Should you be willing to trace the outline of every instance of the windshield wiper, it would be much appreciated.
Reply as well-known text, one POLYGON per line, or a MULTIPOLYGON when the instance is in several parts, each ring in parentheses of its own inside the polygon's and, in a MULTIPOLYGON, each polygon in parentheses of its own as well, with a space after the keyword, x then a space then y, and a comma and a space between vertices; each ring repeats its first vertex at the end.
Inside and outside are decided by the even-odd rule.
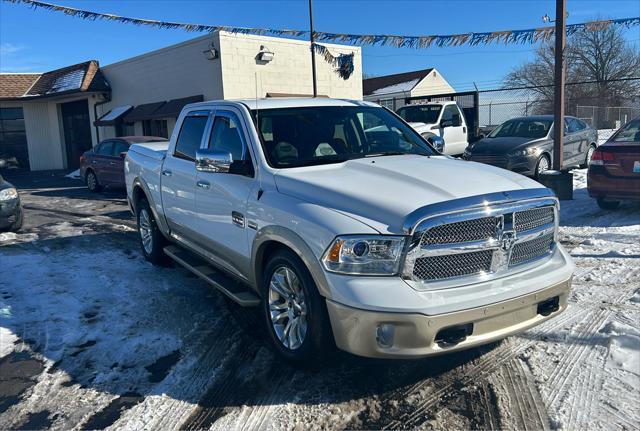
POLYGON ((386 152, 381 152, 365 154, 364 157, 368 157, 366 158, 373 157, 385 156, 404 155, 420 155, 427 156, 427 154, 416 153, 412 152, 400 151, 388 151, 386 152))

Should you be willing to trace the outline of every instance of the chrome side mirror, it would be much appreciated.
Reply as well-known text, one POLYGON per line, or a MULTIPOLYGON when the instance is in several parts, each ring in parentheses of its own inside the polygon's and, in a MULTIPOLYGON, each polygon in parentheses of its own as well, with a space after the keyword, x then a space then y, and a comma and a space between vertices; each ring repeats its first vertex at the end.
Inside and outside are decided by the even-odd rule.
POLYGON ((196 158, 195 162, 197 171, 203 172, 224 173, 228 173, 233 160, 231 153, 207 149, 201 149, 196 151, 196 158))

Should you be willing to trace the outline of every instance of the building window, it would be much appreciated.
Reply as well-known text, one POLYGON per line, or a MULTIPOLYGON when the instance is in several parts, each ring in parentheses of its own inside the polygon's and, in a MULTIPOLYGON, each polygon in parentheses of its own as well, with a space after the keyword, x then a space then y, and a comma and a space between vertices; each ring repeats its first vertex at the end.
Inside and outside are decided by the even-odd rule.
POLYGON ((29 169, 29 162, 26 133, 22 107, 17 108, 0 108, 0 170, 7 169, 29 169))
POLYGON ((168 129, 167 120, 159 120, 156 119, 152 120, 143 120, 143 135, 148 136, 154 136, 168 138, 168 129))
POLYGON ((394 110, 394 99, 381 99, 378 104, 389 109, 394 110))
POLYGON ((135 134, 135 127, 134 123, 118 123, 116 126, 116 137, 129 136, 134 136, 135 134))

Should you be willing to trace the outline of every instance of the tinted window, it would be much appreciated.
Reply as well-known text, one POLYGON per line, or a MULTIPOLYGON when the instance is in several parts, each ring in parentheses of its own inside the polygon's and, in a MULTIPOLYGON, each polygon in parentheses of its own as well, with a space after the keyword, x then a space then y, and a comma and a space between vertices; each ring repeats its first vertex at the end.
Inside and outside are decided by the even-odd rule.
POLYGON ((175 156, 191 160, 195 160, 196 151, 200 146, 205 127, 207 123, 208 117, 203 115, 204 116, 187 116, 184 120, 176 143, 176 147, 174 153, 175 156))
POLYGON ((526 118, 510 120, 502 124, 492 131, 488 136, 489 138, 512 137, 519 137, 535 139, 542 138, 546 136, 552 124, 552 120, 542 120, 526 118))
POLYGON ((96 150, 96 154, 108 156, 112 155, 112 150, 113 142, 111 141, 106 141, 99 145, 96 150))
POLYGON ((613 142, 640 142, 640 118, 632 121, 628 124, 615 135, 612 139, 613 142))
POLYGON ((457 126, 461 125, 461 121, 460 114, 458 108, 454 105, 447 105, 444 109, 442 120, 451 121, 453 126, 457 126))
POLYGON ((328 106, 324 107, 311 107, 259 110, 258 127, 267 160, 271 166, 281 168, 342 162, 350 159, 394 153, 402 153, 429 155, 434 153, 418 134, 386 109, 363 106, 328 106))
POLYGON ((574 133, 580 131, 584 129, 584 124, 582 123, 578 120, 574 118, 568 118, 566 119, 568 126, 568 133, 574 133))
POLYGON ((209 142, 209 149, 230 153, 234 161, 240 160, 244 160, 244 145, 237 119, 232 113, 225 113, 221 114, 217 113, 210 137, 209 142))
POLYGON ((405 121, 409 122, 436 123, 442 109, 441 105, 412 105, 400 108, 397 112, 405 121))
POLYGON ((112 154, 115 156, 120 156, 121 152, 126 152, 129 150, 129 146, 130 145, 125 142, 121 141, 115 141, 113 147, 112 154))

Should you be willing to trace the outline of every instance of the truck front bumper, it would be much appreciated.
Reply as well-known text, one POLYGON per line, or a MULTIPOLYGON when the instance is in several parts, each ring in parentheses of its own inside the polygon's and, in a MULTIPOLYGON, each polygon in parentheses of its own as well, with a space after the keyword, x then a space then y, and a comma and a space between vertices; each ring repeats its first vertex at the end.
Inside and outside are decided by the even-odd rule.
POLYGON ((415 358, 440 354, 466 349, 499 340, 532 327, 554 317, 566 309, 571 282, 571 278, 564 281, 532 293, 490 305, 437 315, 394 313, 363 310, 346 306, 327 299, 327 306, 336 344, 341 349, 360 356, 378 358, 415 358))

